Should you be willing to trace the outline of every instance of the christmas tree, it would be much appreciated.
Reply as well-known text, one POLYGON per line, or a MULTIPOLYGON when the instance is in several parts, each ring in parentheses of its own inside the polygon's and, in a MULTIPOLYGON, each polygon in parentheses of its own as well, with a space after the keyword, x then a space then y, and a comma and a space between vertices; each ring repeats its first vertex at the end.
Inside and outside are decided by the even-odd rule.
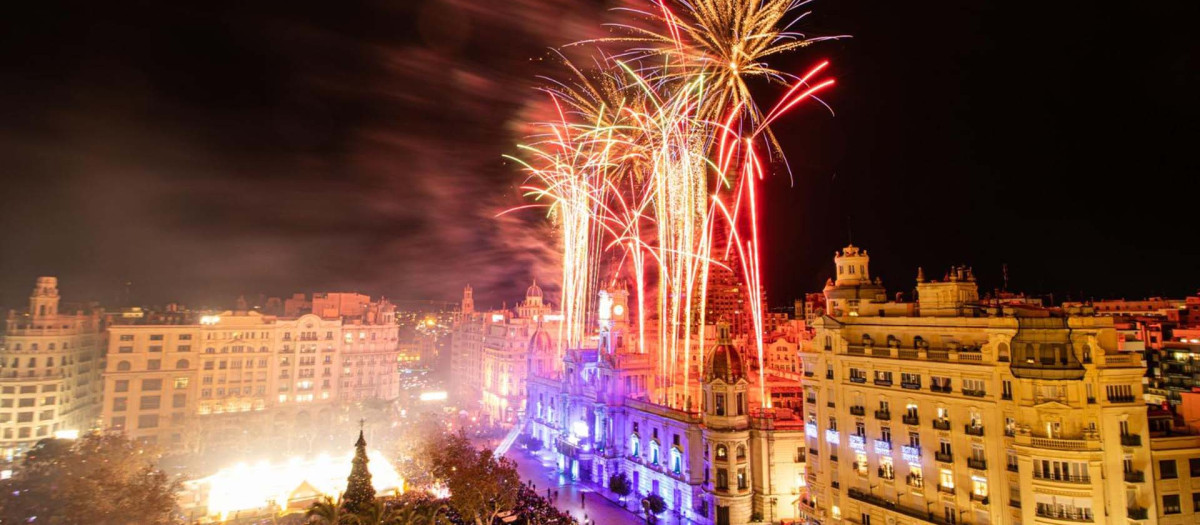
POLYGON ((352 469, 348 479, 347 487, 342 499, 343 508, 350 513, 357 514, 364 512, 375 504, 375 490, 372 485, 371 475, 368 469, 368 458, 366 452, 366 443, 360 423, 360 435, 355 445, 356 449, 355 455, 352 461, 352 469))

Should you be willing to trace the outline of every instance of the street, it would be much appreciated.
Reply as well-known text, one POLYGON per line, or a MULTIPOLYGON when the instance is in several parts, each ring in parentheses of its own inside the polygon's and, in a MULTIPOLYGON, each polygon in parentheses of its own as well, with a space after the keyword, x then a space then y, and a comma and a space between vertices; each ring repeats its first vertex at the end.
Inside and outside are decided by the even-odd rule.
MULTIPOLYGON (((548 458, 543 459, 541 455, 534 455, 518 447, 512 447, 505 456, 516 462, 518 471, 522 479, 527 482, 532 481, 539 494, 545 496, 547 488, 558 491, 558 498, 551 498, 551 502, 559 509, 568 512, 583 524, 586 515, 589 524, 593 522, 597 525, 642 524, 645 520, 640 516, 621 507, 582 483, 569 483, 561 476, 556 473, 552 460, 548 458), (581 494, 586 494, 586 509, 581 504, 581 494)), ((664 513, 657 522, 664 525, 676 523, 674 516, 664 513)), ((636 503, 627 502, 631 507, 636 503)))

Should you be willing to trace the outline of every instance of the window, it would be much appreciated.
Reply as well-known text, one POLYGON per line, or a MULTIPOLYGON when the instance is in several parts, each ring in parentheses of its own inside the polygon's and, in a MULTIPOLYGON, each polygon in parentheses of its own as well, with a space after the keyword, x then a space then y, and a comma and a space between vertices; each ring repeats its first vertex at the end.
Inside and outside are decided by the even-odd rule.
POLYGON ((146 415, 140 415, 138 418, 138 428, 141 429, 154 428, 158 427, 159 417, 157 414, 148 414, 146 415))
POLYGON ((156 353, 160 353, 164 350, 162 345, 152 345, 150 346, 149 347, 149 352, 156 353))
POLYGON ((162 341, 165 337, 161 334, 151 334, 150 336, 150 340, 153 341, 162 341))
POLYGON ((728 456, 728 451, 726 446, 722 444, 717 444, 715 451, 715 455, 716 459, 721 460, 726 460, 728 456))
POLYGON ((1178 475, 1176 468, 1176 460, 1159 460, 1159 470, 1160 472, 1159 479, 1176 479, 1178 475))
POLYGON ((173 395, 172 408, 182 408, 186 407, 186 394, 181 393, 177 393, 173 395))
POLYGON ((722 394, 715 394, 715 405, 716 415, 721 416, 725 416, 725 396, 722 394))
POLYGON ((129 381, 127 380, 116 380, 114 384, 114 392, 128 392, 129 381))
MULTIPOLYGON (((1200 458, 1189 458, 1189 467, 1190 475, 1194 478, 1200 477, 1200 458)), ((1200 509, 1196 510, 1200 511, 1200 509)))
POLYGON ((162 389, 162 379, 142 379, 142 391, 158 391, 162 389))
POLYGON ((1180 496, 1177 494, 1163 495, 1163 514, 1180 514, 1181 512, 1180 496))
POLYGON ((964 393, 976 395, 984 395, 986 391, 985 382, 986 381, 974 379, 964 379, 962 388, 964 393))
POLYGON ((110 427, 117 430, 123 430, 125 427, 125 416, 120 416, 111 418, 110 427))
POLYGON ((902 373, 901 376, 902 387, 910 389, 921 389, 921 375, 916 373, 902 373))
POLYGON ((119 412, 127 410, 127 397, 114 397, 113 400, 113 412, 119 412))
POLYGON ((190 364, 191 363, 187 360, 185 359, 181 359, 176 362, 175 367, 177 369, 185 369, 189 368, 190 364))
POLYGON ((118 353, 132 353, 133 351, 133 347, 131 346, 119 346, 118 349, 118 353))
POLYGON ((119 336, 119 340, 123 342, 128 341, 133 341, 135 337, 131 334, 123 334, 119 336))
POLYGON ((132 368, 130 362, 126 361, 119 361, 117 364, 117 371, 128 371, 132 368))
POLYGON ((727 490, 728 488, 727 471, 722 468, 718 468, 716 472, 716 479, 715 488, 719 490, 727 490))
POLYGON ((139 404, 139 409, 144 410, 152 410, 160 408, 161 400, 160 396, 154 395, 152 396, 141 396, 139 404))
POLYGON ((151 359, 147 361, 147 370, 161 370, 161 359, 151 359))

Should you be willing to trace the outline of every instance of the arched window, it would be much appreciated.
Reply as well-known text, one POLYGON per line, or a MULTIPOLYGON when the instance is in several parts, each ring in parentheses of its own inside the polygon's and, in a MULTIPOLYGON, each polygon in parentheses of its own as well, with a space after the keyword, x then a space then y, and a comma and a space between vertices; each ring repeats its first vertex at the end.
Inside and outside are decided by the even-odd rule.
POLYGON ((184 359, 181 359, 177 361, 176 365, 176 369, 185 369, 189 368, 190 364, 188 360, 184 359))
POLYGON ((650 444, 650 460, 651 464, 655 465, 659 464, 660 457, 659 454, 660 449, 659 444, 656 440, 652 440, 650 444))
POLYGON ((630 436, 630 448, 632 456, 640 456, 640 437, 635 433, 630 436))
POLYGON ((120 371, 129 371, 131 368, 131 364, 127 361, 120 361, 117 365, 117 370, 120 371))
POLYGON ((46 366, 49 367, 53 367, 54 365, 54 358, 52 357, 47 357, 47 361, 46 366))
POLYGON ((205 353, 208 354, 214 354, 215 352, 215 348, 211 347, 207 347, 205 350, 205 353))
POLYGON ((670 459, 672 472, 678 475, 682 473, 682 450, 678 447, 672 447, 670 450, 670 459))
POLYGON ((727 447, 722 444, 717 444, 715 451, 716 459, 723 460, 727 459, 728 455, 727 447))
POLYGON ((736 456, 738 460, 744 460, 746 457, 746 450, 744 446, 739 444, 736 450, 737 456, 736 456))

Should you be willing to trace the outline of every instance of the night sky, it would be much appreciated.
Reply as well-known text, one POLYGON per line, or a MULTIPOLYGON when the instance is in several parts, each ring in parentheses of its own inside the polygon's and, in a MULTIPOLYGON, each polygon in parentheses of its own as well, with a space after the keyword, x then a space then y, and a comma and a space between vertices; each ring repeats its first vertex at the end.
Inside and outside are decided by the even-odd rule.
MULTIPOLYGON (((464 283, 474 284, 481 305, 515 299, 531 277, 553 281, 553 260, 536 216, 494 216, 517 203, 520 174, 500 156, 514 151, 540 75, 558 73, 545 57, 548 48, 595 35, 610 14, 602 3, 579 0, 406 0, 390 2, 279 2, 22 3, 7 7, 0 38, 0 166, 5 180, 0 216, 0 306, 20 306, 38 275, 58 275, 66 299, 113 302, 129 280, 137 302, 229 305, 238 294, 355 290, 399 298, 456 299, 464 283)), ((1009 265, 1010 289, 1075 298, 1189 294, 1200 288, 1196 243, 1200 129, 1200 74, 1193 25, 1200 15, 1195 1, 1133 2, 1106 9, 1094 2, 885 2, 865 0, 817 0, 801 29, 812 35, 850 34, 853 38, 811 46, 778 65, 797 71, 827 57, 839 84, 826 98, 834 114, 813 104, 777 124, 794 177, 776 165, 765 213, 765 284, 775 305, 822 286, 832 267, 831 255, 851 238, 873 254, 873 270, 893 292, 911 290, 918 265, 935 278, 951 264, 972 264, 985 291, 1000 286, 1002 264, 1009 265)), ((760 98, 773 101, 779 88, 765 87, 760 98)))

